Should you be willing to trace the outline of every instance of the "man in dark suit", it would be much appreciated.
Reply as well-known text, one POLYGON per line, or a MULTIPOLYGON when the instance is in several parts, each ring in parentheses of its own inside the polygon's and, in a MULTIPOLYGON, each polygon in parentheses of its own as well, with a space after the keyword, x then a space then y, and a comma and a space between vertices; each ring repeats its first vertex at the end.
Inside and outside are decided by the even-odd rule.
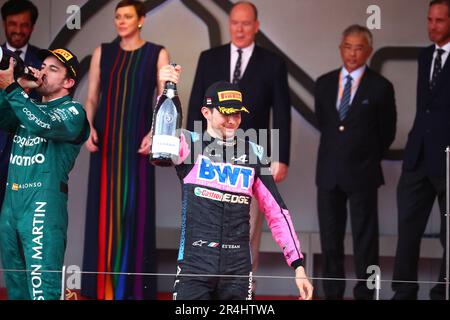
MULTIPOLYGON (((372 52, 372 34, 365 26, 353 25, 344 30, 340 50, 344 67, 321 76, 317 81, 315 91, 315 110, 321 135, 316 174, 318 212, 323 264, 323 276, 327 278, 345 278, 344 261, 344 240, 347 217, 347 203, 349 204, 354 250, 355 273, 358 279, 367 278, 367 266, 379 264, 377 191, 384 182, 381 166, 383 155, 394 140, 396 128, 396 109, 393 85, 386 79, 367 67, 366 63, 372 52)), ((345 281, 324 281, 323 286, 326 299, 342 299, 344 294, 345 281)), ((355 299, 373 299, 373 290, 369 290, 365 281, 359 281, 353 290, 355 299)))
MULTIPOLYGON (((250 106, 254 111, 251 117, 243 115, 241 129, 269 129, 271 109, 273 119, 272 128, 279 130, 279 140, 274 142, 271 149, 272 162, 271 166, 272 174, 276 182, 280 182, 286 177, 288 169, 290 152, 290 136, 291 110, 290 97, 287 79, 287 69, 284 61, 277 55, 255 44, 254 40, 259 28, 259 22, 257 18, 257 9, 251 2, 241 1, 233 5, 229 17, 229 28, 231 39, 231 43, 202 52, 199 59, 195 79, 190 98, 187 125, 188 130, 195 131, 194 121, 202 121, 201 107, 206 89, 213 83, 222 80, 238 83, 244 94, 244 104, 250 106), (277 147, 279 152, 278 158, 276 154, 277 147)), ((258 210, 256 201, 252 201, 251 217, 250 224, 251 228, 250 235, 251 241, 253 270, 255 271, 258 265, 259 247, 263 220, 262 215, 258 210)), ((203 131, 206 126, 203 122, 203 131)))
MULTIPOLYGON (((439 204, 441 218, 440 239, 444 248, 444 252, 438 281, 443 282, 445 275, 445 245, 446 235, 445 212, 446 178, 445 151, 450 142, 450 61, 449 57, 450 47, 450 0, 435 0, 430 3, 428 15, 428 30, 429 38, 434 44, 423 50, 418 60, 417 109, 414 124, 409 134, 404 156, 403 167, 397 190, 398 214, 398 240, 393 279, 407 281, 417 281, 420 244, 430 213, 436 198, 439 204)), ((395 292, 394 299, 417 299, 418 283, 394 282, 392 286, 395 292)), ((431 289, 430 299, 445 299, 445 284, 438 284, 431 289)))
MULTIPOLYGON (((38 16, 38 10, 34 4, 27 0, 9 0, 2 5, 1 11, 5 33, 7 41, 1 47, 14 52, 24 60, 25 64, 32 67, 40 69, 41 63, 37 56, 38 48, 29 44, 28 43, 38 16)), ((8 166, 12 143, 12 136, 0 131, 0 210, 1 208, 5 191, 8 166)), ((33 91, 30 95, 34 98, 39 98, 33 91)))

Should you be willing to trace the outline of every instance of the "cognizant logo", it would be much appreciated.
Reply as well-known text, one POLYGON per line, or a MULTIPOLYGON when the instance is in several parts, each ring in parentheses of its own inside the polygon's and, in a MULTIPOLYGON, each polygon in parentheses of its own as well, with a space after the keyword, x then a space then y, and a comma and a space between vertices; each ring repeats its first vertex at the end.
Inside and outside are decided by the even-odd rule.
POLYGON ((23 108, 22 110, 28 118, 31 121, 35 122, 38 126, 46 129, 50 129, 50 125, 46 123, 45 123, 39 119, 29 110, 27 108, 23 108))
POLYGON ((21 148, 26 147, 30 147, 41 144, 41 143, 46 142, 46 139, 39 137, 23 137, 16 135, 15 135, 13 139, 13 141, 14 143, 19 145, 21 148))

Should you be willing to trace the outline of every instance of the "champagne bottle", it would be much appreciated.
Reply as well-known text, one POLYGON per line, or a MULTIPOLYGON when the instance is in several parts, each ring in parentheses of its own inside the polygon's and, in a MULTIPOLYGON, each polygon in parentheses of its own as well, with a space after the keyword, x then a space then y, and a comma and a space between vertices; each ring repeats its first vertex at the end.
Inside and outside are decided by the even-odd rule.
MULTIPOLYGON (((152 144, 150 156, 150 161, 153 165, 165 167, 172 166, 177 162, 179 156, 180 142, 179 138, 182 121, 182 110, 180 100, 178 96, 176 84, 170 81, 166 81, 163 93, 159 99, 154 111, 151 131, 152 133, 152 144)), ((173 62, 172 66, 177 66, 173 62)))
POLYGON ((9 63, 11 56, 14 61, 14 78, 16 79, 22 77, 35 81, 36 79, 32 74, 31 70, 26 66, 24 62, 19 55, 9 50, 0 47, 0 70, 7 70, 9 67, 9 63))

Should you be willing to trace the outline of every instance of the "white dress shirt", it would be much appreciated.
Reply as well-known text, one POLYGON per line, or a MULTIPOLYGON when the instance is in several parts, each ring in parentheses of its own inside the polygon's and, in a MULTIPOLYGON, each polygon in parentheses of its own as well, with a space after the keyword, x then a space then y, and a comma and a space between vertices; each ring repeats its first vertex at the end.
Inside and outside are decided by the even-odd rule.
POLYGON ((24 61, 25 61, 25 58, 28 47, 28 44, 27 44, 23 47, 18 49, 11 47, 7 41, 6 44, 6 48, 11 51, 14 52, 18 50, 21 50, 20 58, 24 61))
MULTIPOLYGON (((254 50, 255 44, 256 43, 252 43, 251 45, 245 48, 242 48, 241 67, 241 73, 240 71, 241 79, 243 76, 245 71, 254 50)), ((239 55, 237 51, 240 48, 236 47, 233 43, 231 43, 230 68, 230 82, 234 81, 233 80, 234 71, 238 58, 239 55)))
POLYGON ((346 77, 350 74, 353 80, 352 79, 352 83, 350 103, 349 102, 350 106, 352 102, 360 83, 360 81, 363 75, 366 68, 366 65, 364 65, 350 73, 347 71, 345 67, 342 67, 340 74, 339 81, 338 94, 338 98, 336 102, 336 108, 339 109, 343 93, 344 88, 347 81, 346 77))
POLYGON ((445 51, 441 56, 442 66, 440 67, 444 68, 444 66, 449 55, 450 51, 450 42, 441 47, 439 47, 436 43, 435 48, 435 50, 433 54, 431 70, 430 71, 430 81, 431 81, 433 73, 435 61, 435 59, 437 55, 437 49, 442 49, 445 51))

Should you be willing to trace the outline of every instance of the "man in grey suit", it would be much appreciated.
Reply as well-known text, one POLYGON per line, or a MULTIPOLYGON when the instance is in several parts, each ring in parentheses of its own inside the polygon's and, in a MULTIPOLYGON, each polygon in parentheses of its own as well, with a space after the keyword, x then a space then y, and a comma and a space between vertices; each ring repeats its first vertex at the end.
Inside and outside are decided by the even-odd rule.
MULTIPOLYGON (((315 94, 315 110, 321 135, 318 156, 316 176, 318 212, 323 266, 323 278, 345 278, 344 261, 344 240, 347 217, 347 204, 349 205, 354 249, 355 272, 358 279, 367 278, 366 270, 369 265, 378 265, 379 252, 378 237, 378 223, 377 194, 379 186, 384 183, 381 165, 381 161, 394 139, 396 130, 396 106, 393 86, 389 81, 365 65, 372 52, 372 34, 365 26, 353 25, 344 30, 340 48, 343 67, 319 77, 316 83, 315 94)), ((344 294, 345 281, 324 281, 323 285, 326 299, 342 299, 344 294)), ((354 288, 354 298, 359 299, 373 299, 374 291, 367 288, 365 281, 359 281, 354 288)))
MULTIPOLYGON (((246 1, 241 1, 234 4, 229 14, 229 28, 231 39, 231 43, 204 51, 200 55, 189 104, 187 128, 193 132, 194 128, 194 121, 200 121, 204 120, 200 111, 206 89, 212 84, 221 80, 237 83, 244 93, 244 105, 249 105, 253 110, 251 118, 243 115, 241 129, 269 129, 270 125, 269 121, 271 110, 273 119, 272 128, 279 130, 279 140, 273 143, 271 151, 272 157, 276 146, 279 151, 279 159, 272 158, 271 169, 275 182, 280 182, 286 177, 288 169, 290 152, 291 108, 289 90, 287 80, 287 69, 284 61, 277 55, 255 44, 255 37, 259 29, 259 22, 257 16, 257 9, 254 4, 246 1)), ((251 241, 253 272, 257 269, 259 257, 259 250, 263 218, 257 207, 256 201, 252 201, 252 207, 250 215, 250 237, 251 241)))

